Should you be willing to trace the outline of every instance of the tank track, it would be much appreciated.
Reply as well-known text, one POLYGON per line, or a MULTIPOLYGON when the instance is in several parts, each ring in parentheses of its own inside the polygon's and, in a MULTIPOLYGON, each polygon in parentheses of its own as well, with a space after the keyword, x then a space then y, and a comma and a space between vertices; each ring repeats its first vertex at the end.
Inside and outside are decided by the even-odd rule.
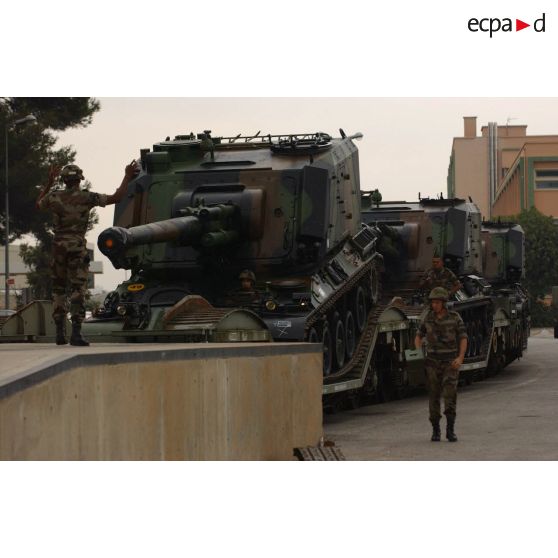
POLYGON ((368 262, 344 284, 341 288, 332 294, 324 303, 313 310, 307 317, 305 327, 305 334, 307 334, 309 329, 325 316, 327 312, 333 309, 336 304, 356 286, 365 277, 367 273, 372 271, 373 266, 375 266, 377 257, 375 256, 368 262))

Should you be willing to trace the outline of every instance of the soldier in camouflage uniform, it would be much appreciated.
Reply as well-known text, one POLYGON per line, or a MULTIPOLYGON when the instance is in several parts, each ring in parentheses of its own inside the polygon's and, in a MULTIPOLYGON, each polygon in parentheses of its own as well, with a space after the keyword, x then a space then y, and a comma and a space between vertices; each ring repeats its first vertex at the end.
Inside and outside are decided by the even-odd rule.
POLYGON ((61 170, 57 167, 51 167, 47 184, 41 191, 37 200, 37 209, 50 209, 53 215, 54 231, 52 262, 53 296, 53 316, 56 326, 56 343, 60 345, 67 343, 65 332, 66 315, 68 311, 66 292, 69 283, 70 291, 70 309, 72 324, 71 345, 84 346, 90 345, 81 335, 81 324, 85 317, 85 297, 89 264, 85 238, 91 208, 98 206, 102 207, 118 202, 124 195, 129 182, 140 171, 137 163, 133 161, 125 168, 125 175, 120 186, 112 195, 100 194, 80 189, 80 182, 84 178, 82 170, 76 165, 67 165, 61 170), (50 190, 59 174, 65 185, 65 189, 50 190))
POLYGON ((431 441, 440 441, 441 436, 440 425, 440 396, 444 397, 444 412, 447 422, 446 438, 451 442, 457 441, 454 429, 456 414, 456 404, 459 369, 463 362, 468 340, 465 326, 461 316, 456 312, 450 311, 445 307, 448 300, 448 293, 443 287, 436 287, 431 292, 429 297, 431 308, 420 323, 415 340, 415 347, 420 350, 424 338, 426 338, 427 352, 425 364, 429 394, 429 414, 433 429, 431 441))
POLYGON ((240 282, 240 288, 234 290, 229 293, 224 303, 225 306, 235 305, 236 306, 250 306, 259 302, 260 302, 260 297, 256 289, 256 278, 255 274, 252 270, 246 269, 239 274, 238 278, 240 282))
POLYGON ((458 290, 462 287, 461 283, 454 273, 448 268, 444 267, 442 259, 439 256, 435 255, 432 260, 432 268, 425 273, 422 278, 420 283, 419 288, 428 292, 437 287, 441 287, 447 290, 450 297, 458 290))

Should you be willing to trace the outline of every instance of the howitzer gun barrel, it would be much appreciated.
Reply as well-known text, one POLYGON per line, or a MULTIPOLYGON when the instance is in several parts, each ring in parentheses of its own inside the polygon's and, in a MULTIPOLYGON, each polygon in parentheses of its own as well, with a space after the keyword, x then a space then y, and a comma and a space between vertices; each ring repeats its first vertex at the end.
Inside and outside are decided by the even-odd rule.
POLYGON ((186 208, 180 212, 186 216, 146 224, 130 228, 112 227, 105 230, 99 235, 98 246, 101 252, 108 257, 116 268, 126 267, 125 250, 135 246, 166 242, 175 242, 183 246, 199 245, 203 248, 212 248, 229 245, 237 241, 240 237, 239 231, 229 222, 235 215, 237 208, 232 205, 221 204, 217 206, 193 208, 186 208))

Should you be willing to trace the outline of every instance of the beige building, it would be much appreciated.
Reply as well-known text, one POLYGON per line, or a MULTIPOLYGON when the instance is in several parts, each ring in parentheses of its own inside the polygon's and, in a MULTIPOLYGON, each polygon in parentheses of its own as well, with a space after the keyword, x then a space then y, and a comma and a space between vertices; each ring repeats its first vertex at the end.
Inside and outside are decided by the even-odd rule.
MULTIPOLYGON (((20 256, 20 244, 13 244, 9 246, 9 263, 10 277, 13 281, 10 285, 10 308, 14 309, 16 306, 16 294, 20 295, 28 286, 26 274, 30 271, 23 262, 20 256)), ((88 242, 87 247, 91 259, 89 271, 88 289, 94 288, 94 275, 103 273, 103 266, 102 262, 93 260, 94 252, 94 245, 88 242)), ((5 275, 5 248, 0 245, 0 308, 4 308, 6 276, 5 275)))
POLYGON ((464 117, 464 135, 453 139, 447 182, 448 197, 471 198, 480 208, 484 219, 515 215, 524 209, 535 207, 542 213, 558 219, 558 135, 547 135, 527 136, 527 125, 508 125, 500 126, 493 122, 481 128, 481 134, 477 135, 477 117, 464 117))

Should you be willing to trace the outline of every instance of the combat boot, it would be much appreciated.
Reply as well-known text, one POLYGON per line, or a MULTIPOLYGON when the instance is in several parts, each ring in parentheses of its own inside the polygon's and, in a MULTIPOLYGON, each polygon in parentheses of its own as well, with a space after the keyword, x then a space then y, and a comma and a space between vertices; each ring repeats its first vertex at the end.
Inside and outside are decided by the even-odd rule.
POLYGON ((56 345, 63 345, 67 344, 66 333, 66 324, 64 319, 55 321, 56 329, 56 345))
POLYGON ((82 337, 81 332, 81 322, 72 322, 72 333, 70 339, 70 344, 74 346, 89 346, 89 342, 82 337))
POLYGON ((439 421, 437 422, 432 422, 432 434, 431 441, 435 442, 439 442, 441 439, 441 432, 440 425, 439 421))
POLYGON ((454 432, 455 418, 453 417, 447 417, 447 422, 446 437, 449 442, 454 442, 458 441, 458 439, 454 432))

